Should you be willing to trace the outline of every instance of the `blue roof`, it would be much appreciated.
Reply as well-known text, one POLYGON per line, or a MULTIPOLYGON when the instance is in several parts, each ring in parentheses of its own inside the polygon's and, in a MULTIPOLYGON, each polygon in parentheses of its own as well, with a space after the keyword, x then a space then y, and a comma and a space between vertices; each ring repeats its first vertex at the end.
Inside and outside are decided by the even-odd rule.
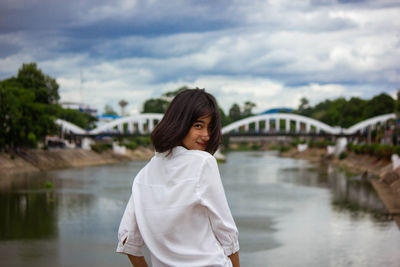
POLYGON ((266 114, 277 113, 284 112, 289 113, 293 112, 293 109, 289 108, 272 108, 274 109, 270 109, 260 113, 261 114, 266 114))
POLYGON ((121 116, 115 115, 99 115, 96 117, 100 119, 100 118, 115 119, 121 118, 121 116))

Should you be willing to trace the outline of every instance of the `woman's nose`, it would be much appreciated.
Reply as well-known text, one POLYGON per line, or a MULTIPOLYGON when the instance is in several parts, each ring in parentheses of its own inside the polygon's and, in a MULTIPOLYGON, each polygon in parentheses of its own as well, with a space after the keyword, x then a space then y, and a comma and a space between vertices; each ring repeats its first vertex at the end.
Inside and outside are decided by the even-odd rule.
POLYGON ((208 129, 204 129, 203 133, 202 134, 202 139, 206 141, 208 141, 210 137, 209 136, 209 130, 208 129))

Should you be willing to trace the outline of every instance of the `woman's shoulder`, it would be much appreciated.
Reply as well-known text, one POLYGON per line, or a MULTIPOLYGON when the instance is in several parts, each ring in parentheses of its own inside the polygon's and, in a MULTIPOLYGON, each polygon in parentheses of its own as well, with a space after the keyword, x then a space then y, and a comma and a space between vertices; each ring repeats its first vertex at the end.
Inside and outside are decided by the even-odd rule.
POLYGON ((209 152, 198 150, 187 150, 187 154, 192 156, 195 157, 204 159, 213 158, 213 157, 209 152))
POLYGON ((196 166, 200 169, 212 167, 214 167, 218 164, 214 156, 207 152, 198 150, 189 150, 187 154, 186 161, 187 159, 188 164, 192 166, 196 166))

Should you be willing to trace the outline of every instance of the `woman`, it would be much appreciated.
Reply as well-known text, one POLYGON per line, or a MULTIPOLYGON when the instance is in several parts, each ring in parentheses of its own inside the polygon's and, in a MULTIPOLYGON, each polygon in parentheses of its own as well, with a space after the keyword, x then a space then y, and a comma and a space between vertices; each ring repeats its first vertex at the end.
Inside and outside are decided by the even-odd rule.
POLYGON ((136 176, 132 188, 132 193, 121 221, 118 235, 119 241, 117 252, 127 254, 133 266, 147 266, 143 256, 142 248, 145 243, 150 252, 153 267, 166 266, 218 266, 222 267, 231 266, 236 267, 240 266, 238 252, 239 248, 238 239, 238 232, 229 208, 221 181, 216 160, 212 155, 217 149, 221 141, 221 125, 218 107, 213 96, 207 93, 202 89, 183 90, 174 98, 164 116, 152 133, 151 138, 156 151, 155 155, 151 160, 136 176))

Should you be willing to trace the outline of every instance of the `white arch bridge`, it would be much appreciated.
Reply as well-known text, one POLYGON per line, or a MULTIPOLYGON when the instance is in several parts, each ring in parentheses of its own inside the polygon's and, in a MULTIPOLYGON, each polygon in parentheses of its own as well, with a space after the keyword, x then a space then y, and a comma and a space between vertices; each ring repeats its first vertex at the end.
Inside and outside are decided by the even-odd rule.
MULTIPOLYGON (((299 115, 287 113, 275 113, 273 114, 265 114, 252 116, 232 123, 222 128, 223 135, 238 135, 242 134, 247 135, 350 135, 361 134, 368 130, 376 127, 385 123, 391 119, 396 119, 395 113, 377 116, 358 123, 348 128, 333 127, 317 120, 307 117, 299 115)), ((69 122, 59 119, 55 121, 61 128, 63 133, 78 135, 94 136, 106 134, 117 135, 149 135, 152 131, 157 123, 162 119, 163 114, 147 113, 121 118, 110 122, 92 130, 87 131, 69 122)))

